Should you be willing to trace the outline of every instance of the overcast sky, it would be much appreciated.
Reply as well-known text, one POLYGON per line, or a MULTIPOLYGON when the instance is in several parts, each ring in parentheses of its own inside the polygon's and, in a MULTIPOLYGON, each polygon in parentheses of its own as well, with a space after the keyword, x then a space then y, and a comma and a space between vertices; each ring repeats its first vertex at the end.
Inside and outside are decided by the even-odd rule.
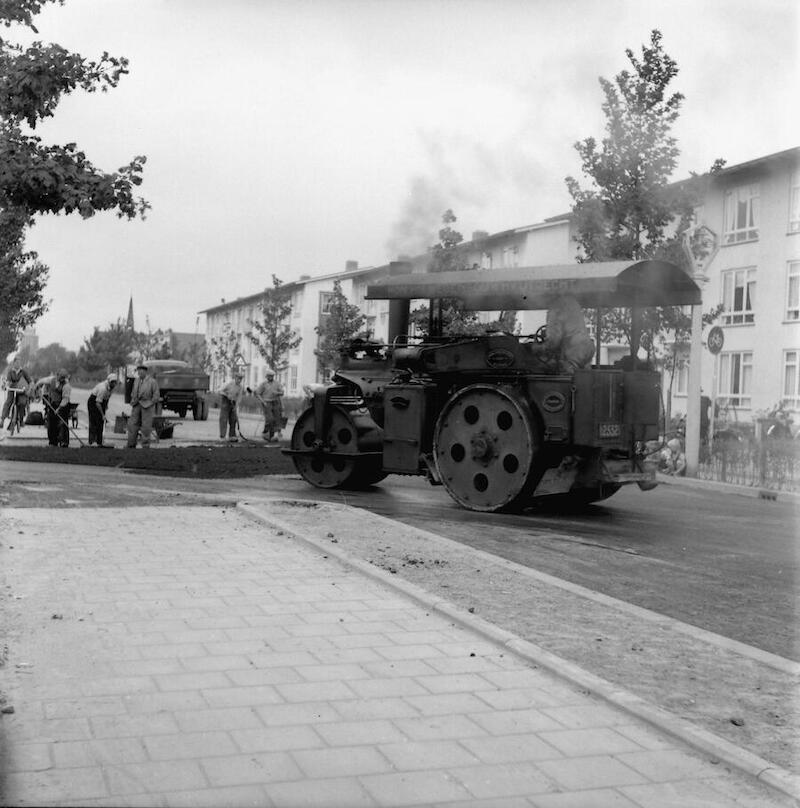
MULTIPOLYGON (((205 330, 199 311, 265 287, 274 273, 283 281, 338 271, 351 259, 363 266, 384 264, 402 252, 417 252, 434 242, 443 210, 453 208, 465 239, 476 229, 495 231, 527 225, 570 209, 563 178, 581 173, 574 142, 604 133, 599 76, 610 78, 628 65, 624 49, 640 50, 654 27, 662 31, 664 47, 681 68, 673 88, 687 96, 675 131, 682 153, 676 179, 707 170, 717 156, 734 164, 798 145, 798 0, 485 0, 68 0, 38 16, 39 37, 96 59, 104 50, 130 58, 131 72, 112 92, 69 96, 39 132, 48 142, 76 142, 97 166, 112 171, 140 153, 148 156, 141 193, 153 204, 146 221, 127 222, 108 212, 88 220, 72 217, 40 217, 27 242, 50 267, 50 311, 36 324, 41 346, 56 341, 75 351, 92 330, 124 318, 132 294, 137 329, 171 328, 177 331, 205 330)), ((24 40, 23 31, 10 30, 10 39, 24 40)))

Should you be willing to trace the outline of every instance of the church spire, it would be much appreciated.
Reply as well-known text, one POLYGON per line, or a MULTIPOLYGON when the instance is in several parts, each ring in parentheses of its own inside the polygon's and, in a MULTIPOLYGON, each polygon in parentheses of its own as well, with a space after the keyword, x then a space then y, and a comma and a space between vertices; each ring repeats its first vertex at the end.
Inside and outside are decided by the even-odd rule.
POLYGON ((129 304, 126 323, 126 329, 133 331, 134 329, 134 320, 133 307, 132 294, 129 301, 129 304))

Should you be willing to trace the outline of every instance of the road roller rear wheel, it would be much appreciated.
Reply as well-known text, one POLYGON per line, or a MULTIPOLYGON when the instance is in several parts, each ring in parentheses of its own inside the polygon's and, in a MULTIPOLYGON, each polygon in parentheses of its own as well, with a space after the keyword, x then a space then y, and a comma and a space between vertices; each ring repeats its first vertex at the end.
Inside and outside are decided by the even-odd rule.
POLYGON ((451 497, 465 508, 478 511, 512 510, 529 504, 532 492, 542 475, 539 460, 541 443, 538 426, 526 402, 511 391, 489 385, 476 384, 457 391, 444 406, 437 421, 434 434, 434 455, 441 480, 451 497))
MULTIPOLYGON (((335 452, 338 456, 332 456, 324 451, 313 454, 292 456, 295 467, 300 475, 310 484, 320 488, 361 488, 374 484, 386 476, 382 469, 382 456, 360 457, 359 452, 380 450, 382 443, 380 430, 366 411, 348 411, 338 407, 331 407, 328 431, 320 443, 331 452, 335 452), (340 454, 353 454, 351 459, 340 454)), ((317 444, 313 409, 307 409, 298 419, 291 437, 291 449, 308 450, 317 444)))

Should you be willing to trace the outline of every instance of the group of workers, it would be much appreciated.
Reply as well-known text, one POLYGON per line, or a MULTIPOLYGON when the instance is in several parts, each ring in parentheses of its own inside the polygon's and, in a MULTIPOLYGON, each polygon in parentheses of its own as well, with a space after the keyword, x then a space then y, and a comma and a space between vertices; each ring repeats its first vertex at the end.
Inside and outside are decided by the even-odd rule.
POLYGON ((26 369, 22 367, 20 357, 14 357, 5 377, 6 398, 3 404, 0 430, 6 426, 6 419, 9 419, 8 431, 21 430, 25 423, 28 409, 28 403, 31 398, 41 398, 45 408, 44 421, 47 428, 48 445, 61 447, 69 446, 69 430, 68 423, 70 416, 71 388, 67 371, 62 369, 51 376, 34 383, 26 369))
MULTIPOLYGON (((8 431, 21 430, 27 419, 29 400, 41 400, 44 408, 43 418, 50 447, 69 447, 70 427, 74 405, 69 373, 63 369, 34 383, 26 369, 22 367, 20 357, 14 357, 5 377, 6 396, 3 405, 0 429, 4 428, 9 418, 8 431)), ((107 378, 93 387, 88 398, 89 432, 89 444, 102 445, 103 426, 109 399, 117 383, 116 374, 109 374, 107 378)))
POLYGON ((233 379, 223 386, 220 395, 219 435, 221 440, 237 442, 239 438, 238 409, 245 392, 254 394, 261 404, 264 420, 262 438, 266 441, 272 441, 281 431, 286 422, 283 415, 282 399, 284 392, 282 385, 276 379, 273 369, 266 369, 264 380, 253 390, 242 385, 243 375, 240 371, 235 371, 233 379))
MULTIPOLYGON (((67 371, 62 369, 34 384, 27 370, 23 368, 19 357, 14 357, 5 377, 6 398, 3 405, 0 429, 4 428, 7 418, 11 429, 12 404, 16 406, 13 416, 19 429, 24 425, 30 398, 42 399, 49 446, 69 447, 72 389, 67 371)), ((219 425, 221 439, 238 440, 238 408, 245 391, 254 394, 261 404, 264 420, 262 436, 265 441, 273 441, 285 425, 282 403, 284 391, 273 370, 267 369, 264 379, 255 391, 242 386, 243 374, 236 370, 233 379, 221 389, 219 425)), ((149 448, 160 391, 156 379, 148 373, 148 366, 141 362, 137 367, 130 395, 131 412, 127 426, 127 448, 136 448, 140 434, 142 448, 149 448)), ((117 374, 111 373, 91 389, 87 402, 88 418, 88 445, 103 446, 103 436, 109 400, 118 383, 117 374)))

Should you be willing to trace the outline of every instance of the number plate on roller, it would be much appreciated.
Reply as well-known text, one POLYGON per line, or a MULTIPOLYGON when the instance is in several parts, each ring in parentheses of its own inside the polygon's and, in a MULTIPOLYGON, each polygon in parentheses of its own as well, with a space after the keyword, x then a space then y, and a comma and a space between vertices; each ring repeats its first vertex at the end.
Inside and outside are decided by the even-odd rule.
POLYGON ((599 423, 599 438, 616 438, 621 436, 621 425, 618 423, 599 423))

